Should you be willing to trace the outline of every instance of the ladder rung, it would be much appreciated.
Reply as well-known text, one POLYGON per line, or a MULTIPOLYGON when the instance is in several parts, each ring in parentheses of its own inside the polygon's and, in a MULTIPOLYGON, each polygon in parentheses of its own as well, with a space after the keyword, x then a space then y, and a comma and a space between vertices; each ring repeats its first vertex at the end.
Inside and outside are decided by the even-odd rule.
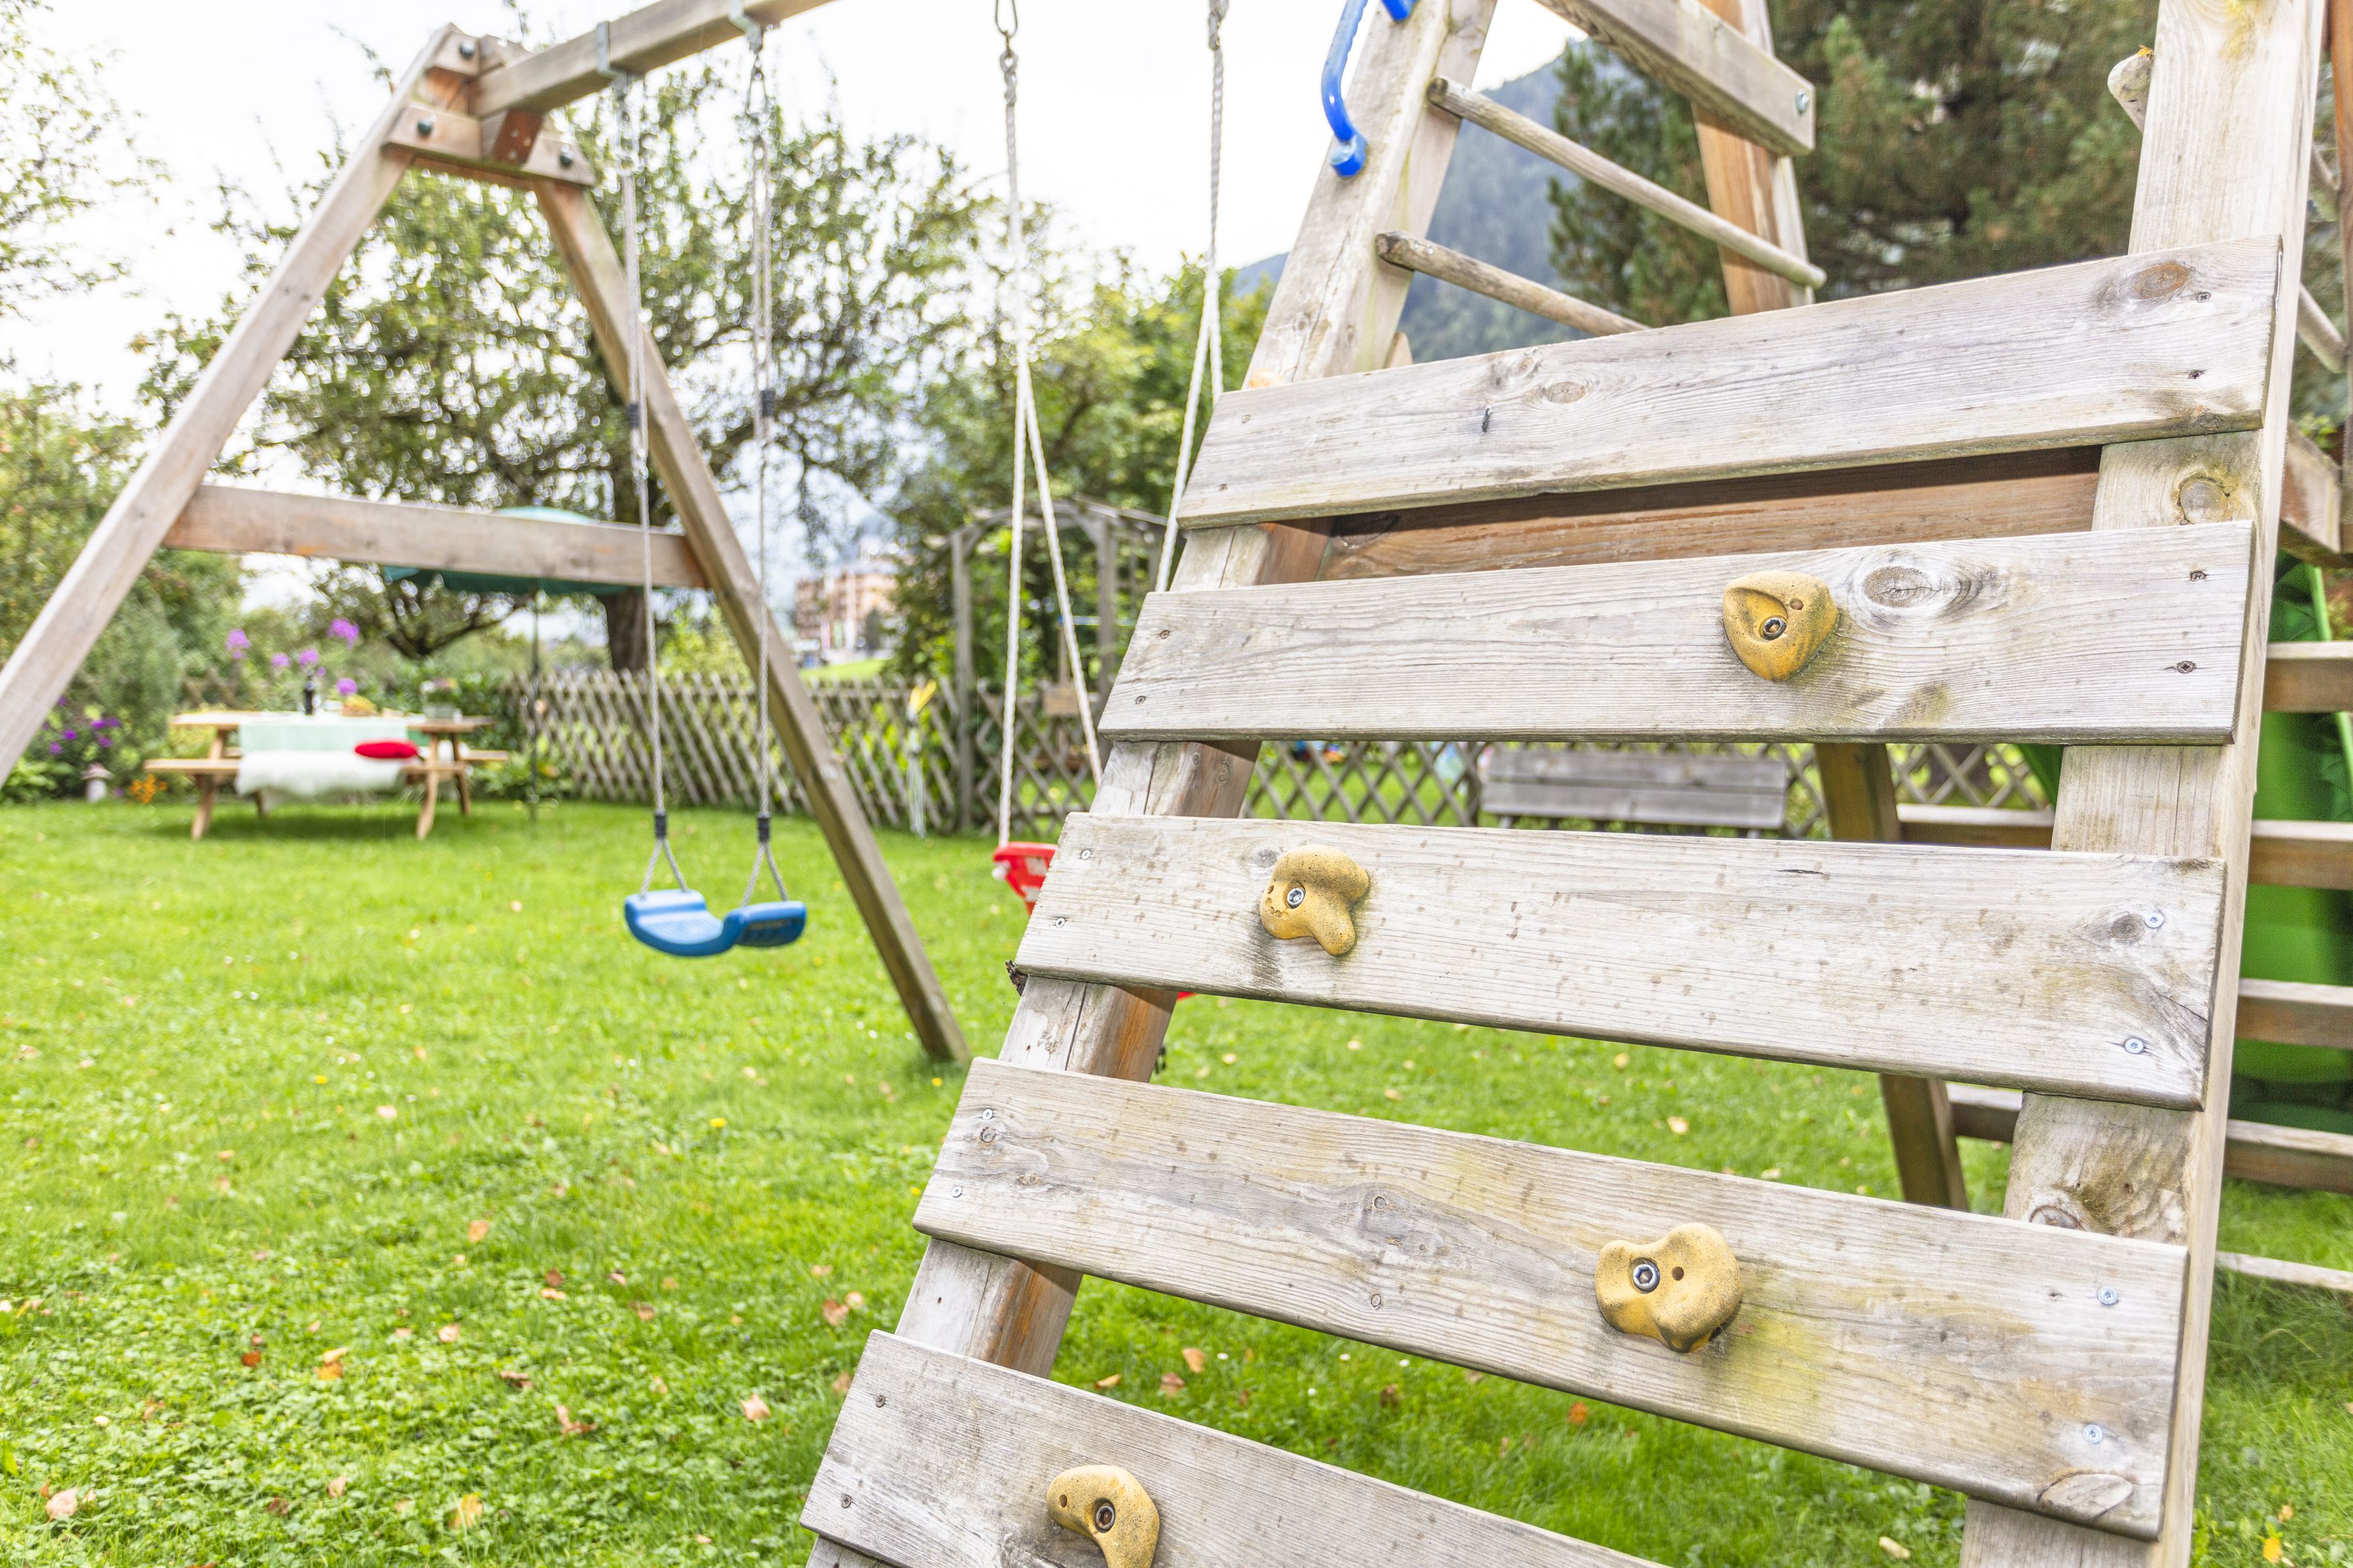
POLYGON ((2334 712, 2353 710, 2353 641, 2270 644, 2268 648, 2263 705, 2267 711, 2301 712, 2334 712))
POLYGON ((2305 1289, 2324 1290, 2353 1298, 2353 1272, 2244 1254, 2217 1251, 2216 1268, 2242 1276, 2305 1289))
MULTIPOLYGON (((2107 1237, 1587 1152, 1515 1143, 1387 1120, 976 1061, 913 1223, 920 1232, 989 1253, 1020 1258, 1790 1446, 2028 1509, 2081 1462, 2081 1425, 2108 1427, 2128 1468, 2154 1483, 2168 1437, 2183 1255, 2107 1237), (1746 1293, 1736 1318, 1702 1355, 1677 1357, 1610 1329, 1594 1309, 1597 1257, 1612 1239, 1650 1240, 1694 1221, 1717 1230, 1737 1258, 1746 1293)), ((2153 1528, 2160 1486, 2145 1483, 2099 1521, 2126 1531, 2153 1528)))
POLYGON ((1717 15, 1700 0, 1538 0, 1543 5, 1612 50, 1630 67, 1687 100, 1731 132, 1784 157, 1810 153, 1814 141, 1814 94, 1808 80, 1745 34, 1740 25, 1717 15))
POLYGON ((2353 987, 2244 978, 2240 983, 2236 1035, 2242 1039, 2353 1051, 2353 987))
MULTIPOLYGON (((2228 1122, 2224 1173, 2234 1178, 2306 1189, 2353 1193, 2353 1136, 2232 1119, 2228 1122)), ((2015 1090, 1954 1083, 1947 1086, 1957 1135, 2000 1142, 2011 1142, 2023 1098, 2015 1090)))
POLYGON ((1486 96, 1465 89, 1441 77, 1433 79, 1428 92, 1433 105, 1471 122, 1728 249, 1770 272, 1808 288, 1820 288, 1827 276, 1816 266, 1486 96))
POLYGON ((1377 253, 1389 264, 1445 281, 1598 337, 1645 330, 1643 324, 1450 248, 1409 234, 1391 230, 1376 237, 1377 253))
POLYGON ((2298 338, 2327 370, 2340 374, 2346 370, 2346 341, 2306 287, 2299 285, 2297 323, 2298 338))

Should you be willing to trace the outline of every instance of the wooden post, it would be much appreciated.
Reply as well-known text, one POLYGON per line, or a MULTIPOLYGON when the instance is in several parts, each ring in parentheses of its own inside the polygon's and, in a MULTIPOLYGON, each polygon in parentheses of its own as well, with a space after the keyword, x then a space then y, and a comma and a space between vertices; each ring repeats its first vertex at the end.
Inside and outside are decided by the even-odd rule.
MULTIPOLYGON (((1433 75, 1472 79, 1495 0, 1422 0, 1407 24, 1368 24, 1350 99, 1370 148, 1365 171, 1347 182, 1324 168, 1271 303, 1247 381, 1263 385, 1380 368, 1389 351, 1410 276, 1377 260, 1374 236, 1386 229, 1425 231, 1451 157, 1459 121, 1427 106, 1425 92, 1433 75)), ((902 1338, 1042 1375, 1052 1368, 1079 1281, 1077 1275, 936 1240, 930 1243, 896 1331, 902 1338)), ((1166 1027, 1174 994, 1029 978, 999 1058, 1041 1068, 1144 1079, 1150 1076, 1166 1027)), ((1242 807, 1258 750, 1189 742, 1113 746, 1092 808, 1098 815, 1234 816, 1242 807)), ((1188 542, 1173 591, 1310 580, 1321 563, 1328 529, 1322 523, 1279 524, 1208 531, 1188 542)), ((809 1568, 866 1568, 874 1560, 820 1538, 809 1568)))
POLYGON ((968 523, 950 532, 952 604, 955 803, 955 831, 967 831, 974 824, 975 741, 979 715, 975 680, 973 610, 969 575, 972 546, 977 525, 968 523))
MULTIPOLYGON (((585 192, 571 184, 536 181, 533 188, 570 277, 582 297, 610 374, 624 374, 630 332, 645 335, 643 397, 652 458, 692 551, 748 665, 757 660, 757 616, 772 616, 656 348, 628 290, 623 266, 585 192)), ((961 1061, 967 1056, 959 1027, 793 658, 794 639, 782 630, 771 630, 764 684, 777 734, 923 1048, 936 1061, 961 1061)))
MULTIPOLYGON (((2071 747, 2056 806, 2054 848, 2222 858, 2229 871, 2211 1032, 2208 1105, 2194 1112, 2028 1095, 2018 1125, 2004 1211, 2010 1217, 2181 1245, 2189 1257, 2163 1534, 2155 1546, 1972 1500, 1968 1508, 1961 1558, 1964 1568, 2009 1568, 2021 1563, 2178 1568, 2189 1563, 2232 1065, 2270 595, 2257 592, 2250 603, 2236 736, 2227 747, 2071 747)), ((2284 480, 2308 155, 2325 5, 2317 0, 2257 0, 2229 7, 2198 0, 2162 0, 2130 247, 2137 254, 2226 236, 2278 235, 2283 250, 2264 423, 2256 432, 2110 446, 2103 455, 2094 528, 2167 528, 2183 521, 2185 493, 2217 494, 2256 523, 2256 562, 2272 563, 2284 480)))
POLYGON ((435 64, 455 28, 440 27, 395 85, 390 102, 359 143, 292 241, 267 284, 207 363, 195 385, 108 511, 0 672, 0 774, 13 766, 221 452, 240 419, 416 156, 389 142, 394 130, 421 100, 445 108, 458 102, 470 81, 435 64))
POLYGON ((1097 568, 1096 612, 1098 624, 1095 641, 1100 672, 1094 689, 1099 695, 1107 694, 1115 678, 1121 653, 1118 604, 1118 514, 1107 509, 1100 510, 1089 505, 1079 512, 1095 552, 1097 568))
MULTIPOLYGON (((1694 110, 1711 206, 1716 214, 1802 259, 1807 254, 1793 162, 1749 141, 1705 110, 1694 110)), ((1882 1075, 1881 1085, 1903 1195, 1911 1202, 1967 1209, 1966 1184, 1945 1087, 1940 1081, 1899 1075, 1882 1075)), ((1827 824, 1833 838, 1881 842, 1901 841, 1890 753, 1883 743, 1816 746, 1827 824)), ((1720 250, 1727 300, 1735 315, 1811 303, 1812 291, 1727 248, 1720 250)), ((1765 0, 1703 0, 1714 11, 1768 53, 1773 44, 1765 0)))

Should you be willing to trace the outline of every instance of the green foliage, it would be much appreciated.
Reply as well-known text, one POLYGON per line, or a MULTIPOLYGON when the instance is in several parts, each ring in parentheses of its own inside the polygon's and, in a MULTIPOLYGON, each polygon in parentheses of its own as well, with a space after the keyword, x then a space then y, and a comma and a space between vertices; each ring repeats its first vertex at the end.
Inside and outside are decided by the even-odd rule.
POLYGON ((86 238, 69 242, 62 225, 112 191, 135 186, 155 174, 155 167, 134 151, 121 129, 127 119, 90 65, 61 58, 33 37, 32 22, 47 6, 44 0, 0 0, 0 321, 21 313, 26 305, 46 296, 78 291, 120 274, 119 264, 90 256, 86 238))
MULTIPOLYGON (((1078 494, 1160 516, 1167 508, 1200 320, 1202 273, 1198 264, 1154 279, 1122 263, 1097 279, 1074 276, 1075 259, 1042 249, 1043 281, 1033 319, 1032 378, 1047 461, 1058 500, 1078 494)), ((924 439, 922 462, 903 481, 892 507, 900 551, 899 637, 892 665, 902 673, 944 677, 952 669, 948 534, 980 512, 1010 505, 1013 461, 1014 358, 1008 322, 1001 316, 926 385, 914 419, 924 439)), ((1032 675, 1055 668, 1057 628, 1050 563, 1034 522, 1025 534, 1025 668, 1032 675)), ((1009 530, 981 542, 973 574, 976 647, 983 668, 999 668, 1005 637, 1005 550, 1009 530)), ((1259 288, 1237 299, 1229 288, 1220 320, 1226 384, 1239 386, 1263 321, 1270 290, 1259 288)), ((1065 531, 1074 615, 1092 614, 1096 563, 1075 531, 1065 531)), ((1124 563, 1124 602, 1130 616, 1148 569, 1140 561, 1124 563)), ((1093 677, 1091 633, 1080 638, 1093 677)))
MULTIPOLYGON (((963 1083, 923 1060, 814 827, 795 817, 776 829, 786 882, 813 908, 810 933, 794 947, 683 965, 628 942, 617 906, 643 867, 645 818, 634 808, 566 802, 530 824, 519 805, 444 816, 422 845, 398 805, 224 813, 205 843, 186 841, 187 808, 50 806, 0 814, 0 962, 14 979, 0 1026, 0 1559, 48 1564, 798 1563, 811 1544, 797 1518, 865 1335, 897 1321, 923 1247, 907 1222, 963 1083), (97 1492, 69 1521, 45 1518, 42 1485, 97 1492), (484 1504, 472 1529, 448 1523, 466 1495, 484 1504)), ((1115 1397, 1674 1565, 1855 1568, 1894 1538, 1922 1568, 1954 1564, 1962 1505, 1955 1494, 1564 1394, 1095 1280, 1082 1289, 1054 1375, 1115 1397)), ((1878 1095, 1868 1075, 1199 996, 1176 1007, 1163 1080, 1195 1089, 1839 1190, 1895 1190, 1878 1095)), ((2353 1321, 2336 1302, 2225 1279, 2218 1289, 2199 1494, 2217 1562, 2259 1567, 2262 1531, 2279 1531, 2291 1563, 2322 1564, 2353 1530, 2353 1321)), ((1002 970, 1022 931, 1018 904, 988 876, 985 840, 882 838, 968 1037, 999 1039, 1015 1001, 1002 970)), ((2353 1268, 2353 1197, 2228 1184, 2224 1247, 2353 1268)), ((711 890, 749 857, 746 816, 681 809, 672 825, 688 871, 711 890)), ((1998 1205, 2003 1154, 1965 1144, 1978 1205, 1998 1205)))

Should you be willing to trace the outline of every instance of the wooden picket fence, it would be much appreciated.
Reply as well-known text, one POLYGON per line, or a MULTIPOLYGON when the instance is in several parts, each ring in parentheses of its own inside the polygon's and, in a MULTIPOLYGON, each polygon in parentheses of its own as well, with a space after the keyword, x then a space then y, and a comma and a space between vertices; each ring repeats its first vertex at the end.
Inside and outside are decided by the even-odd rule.
MULTIPOLYGON (((977 689, 967 717, 944 686, 911 716, 909 686, 878 679, 815 681, 810 689, 852 786, 871 821, 924 834, 993 827, 996 819, 1004 720, 1001 693, 977 689)), ((1482 742, 1271 742, 1263 748, 1248 802, 1250 814, 1273 818, 1446 826, 1474 826, 1482 820, 1478 761, 1482 742)), ((580 670, 542 677, 543 731, 585 798, 643 802, 651 793, 648 691, 642 677, 580 670)), ((756 798, 756 718, 746 678, 678 674, 662 678, 661 708, 668 795, 681 805, 744 805, 756 798)), ((1076 716, 1048 715, 1040 692, 1025 690, 1016 707, 1012 826, 1015 837, 1052 839, 1068 814, 1085 809, 1094 792, 1076 716)), ((2048 803, 2012 746, 1894 745, 1900 798, 1915 804, 2038 807, 2048 803)), ((1667 744, 1612 749, 1778 755, 1788 772, 1788 836, 1821 837, 1826 830, 1809 745, 1667 744)), ((806 809, 779 749, 776 753, 780 810, 806 809)), ((520 677, 506 687, 511 713, 520 718, 527 703, 520 677)))

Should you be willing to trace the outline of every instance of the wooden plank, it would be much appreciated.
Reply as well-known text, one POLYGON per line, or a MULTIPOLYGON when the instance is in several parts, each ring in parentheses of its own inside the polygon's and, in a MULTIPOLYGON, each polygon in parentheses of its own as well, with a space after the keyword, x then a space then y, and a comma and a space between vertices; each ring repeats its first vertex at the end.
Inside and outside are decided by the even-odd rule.
POLYGON ((1112 1462, 1132 1471, 1152 1499, 1161 1524, 1152 1568, 1326 1568, 1340 1541, 1351 1568, 1430 1568, 1430 1564, 1507 1563, 1518 1568, 1642 1568, 1640 1560, 1057 1383, 973 1361, 879 1331, 870 1336, 824 1463, 811 1484, 801 1523, 831 1542, 902 1568, 988 1568, 1103 1562, 1094 1546, 1050 1523, 1045 1504, 1049 1482, 1065 1468, 1112 1462))
POLYGON ((2341 515, 2343 508, 2343 486, 2338 465, 2299 430, 2290 429, 2281 512, 2281 549, 2297 559, 2337 570, 2353 566, 2353 559, 2341 552, 2341 515))
POLYGON ((2238 1037, 2242 1039, 2353 1051, 2353 987, 2305 983, 2244 978, 2238 987, 2238 1037))
POLYGON ((2353 1272, 2232 1252, 2217 1252, 2216 1260, 2217 1268, 2242 1276, 2301 1289, 2324 1290, 2353 1299, 2353 1272))
POLYGON ((1916 546, 1264 587, 1148 598, 1102 732, 1115 738, 1261 737, 1703 740, 2043 740, 2188 742, 2229 735, 2237 701, 2237 655, 2248 590, 2251 530, 2242 523, 2175 527, 2145 542, 2090 534, 1916 546), (1826 582, 1841 612, 1838 632, 1805 672, 1783 683, 1757 679, 1734 655, 1722 631, 1722 590, 1736 577, 1767 569, 1802 572, 1826 582))
POLYGON ((1488 97, 1440 78, 1430 85, 1430 102, 1667 219, 1779 276, 1809 288, 1818 288, 1827 280, 1820 269, 1803 258, 1700 206, 1488 97))
POLYGON ((1904 842, 1984 847, 2049 848, 2055 816, 2052 811, 1905 804, 1897 806, 1904 842))
MULTIPOLYGON (((519 517, 469 510, 337 497, 320 497, 209 483, 200 486, 162 542, 168 547, 230 553, 260 552, 417 567, 636 585, 641 582, 641 536, 635 527, 519 517)), ((708 585, 682 534, 658 530, 651 539, 654 580, 661 587, 701 588, 708 585)))
POLYGON ((2353 710, 2353 641, 2279 643, 2269 644, 2264 663, 2263 706, 2266 711, 2306 712, 2331 712, 2353 710))
MULTIPOLYGON (((2121 1551, 2106 1538, 1978 1500, 1968 1505, 1961 1568, 2013 1568, 2023 1563, 2066 1563, 2088 1568, 2181 1568, 2190 1558, 2216 1228, 2227 1131, 2221 1104, 2194 1115, 2036 1096, 2027 1099, 2010 1169, 2004 1212, 2014 1218, 2184 1244, 2190 1254, 2165 1527, 2158 1548, 2121 1551)), ((2209 0, 2159 0, 2156 58, 2130 245, 2140 258, 2231 236, 2277 236, 2287 257, 2303 256, 2306 165, 2316 89, 2322 6, 2312 5, 2221 5, 2209 0)), ((2063 849, 2218 857, 2230 867, 2218 979, 2238 974, 2270 594, 2252 595, 2238 726, 2231 745, 2203 750, 2078 748, 2066 757, 2054 843, 2063 849)), ((2273 560, 2291 411, 2295 267, 2280 272, 2259 429, 2250 435, 2141 443, 2105 453, 2094 528, 2152 534, 2178 522, 2186 501, 2201 491, 2239 499, 2258 524, 2254 560, 2273 560)), ((2211 1068, 2215 1082, 2229 1081, 2237 988, 2217 984, 2211 1068)))
POLYGON ((1619 315, 1556 289, 1531 280, 1426 239, 1389 230, 1377 237, 1378 257, 1388 264, 1447 282, 1594 336, 1644 331, 1644 324, 1619 315))
MULTIPOLYGON (((2256 819, 2252 826, 2249 879, 2254 884, 2353 890, 2353 823, 2256 819)), ((1899 807, 1905 842, 2023 848, 2049 848, 2056 814, 2047 810, 1958 807, 1906 804, 1899 807)))
MULTIPOLYGON (((609 374, 625 374, 630 332, 643 336, 644 404, 653 462, 746 664, 757 662, 757 616, 772 616, 649 331, 645 328, 609 237, 580 187, 540 181, 535 193, 567 271, 585 302, 609 374)), ((934 1061, 961 1061, 967 1054, 953 1011, 797 668, 789 628, 771 627, 765 685, 776 734, 919 1040, 934 1061)))
POLYGON ((2212 862, 1813 841, 1124 818, 1073 816, 1016 961, 1027 972, 1924 1075, 1957 1077, 2151 1104, 2196 1105, 2202 1094, 2221 884, 2212 862), (1259 903, 1277 856, 1304 842, 1339 849, 1370 872, 1373 891, 1356 910, 1356 951, 1335 962, 1313 942, 1277 942, 1260 926, 1259 903))
POLYGON ((432 63, 455 28, 438 28, 416 60, 396 81, 389 102, 313 208, 260 292, 231 331, 0 670, 0 773, 12 766, 203 479, 273 368, 293 342, 314 306, 409 165, 414 153, 389 142, 390 133, 420 95, 445 105, 463 91, 464 79, 433 70, 432 63))
MULTIPOLYGON (((2353 1193, 2353 1136, 2237 1120, 2228 1121, 2224 1173, 2231 1178, 2311 1190, 2353 1193)), ((1950 1089, 1959 1135, 2000 1142, 2012 1142, 2023 1099, 2017 1091, 1956 1084, 1950 1089)))
POLYGON ((2307 289, 2299 288, 2297 303, 2297 337, 2302 345, 2313 353, 2323 368, 2341 375, 2347 369, 2346 342, 2342 334, 2307 289))
POLYGON ((1694 0, 1539 0, 1546 7, 1606 45, 1638 71, 1691 101, 1749 139, 1784 156, 1810 151, 1813 144, 1813 102, 1810 86, 1804 79, 1694 0))
POLYGON ((1482 809, 1493 816, 1687 826, 1718 826, 1754 829, 1778 829, 1785 825, 1788 781, 1786 767, 1778 757, 1539 750, 1503 746, 1487 752, 1481 763, 1482 809))
POLYGON ((1906 544, 2089 531, 2097 477, 2098 448, 2078 447, 1894 466, 1391 510, 1336 517, 1320 577, 1332 580, 1744 554, 1762 551, 1906 544))
POLYGON ((2280 270, 2277 240, 2263 237, 1833 301, 1799 311, 1776 311, 1405 367, 1370 377, 1242 389, 1219 399, 1180 511, 1190 529, 1414 505, 2239 430, 2259 418, 2280 270))
MULTIPOLYGON (((744 34, 730 18, 729 0, 657 0, 607 23, 607 59, 615 69, 639 76, 701 51, 743 41, 744 34)), ((544 112, 605 90, 610 84, 601 70, 596 29, 482 72, 473 96, 474 112, 484 119, 512 109, 544 112)), ((825 0, 745 0, 744 14, 764 26, 774 26, 812 9, 825 0)))
POLYGON ((1112 1083, 976 1062, 913 1223, 926 1234, 1715 1427, 2034 1509, 2048 1492, 2062 1510, 2085 1468, 2126 1478, 2093 1516, 2105 1528, 2153 1535, 2166 1460, 2183 1257, 2179 1247, 2068 1235, 1994 1218, 1171 1088, 1112 1083), (1715 1227, 1740 1259, 1743 1302, 1732 1324, 1702 1351, 1683 1355, 1607 1326, 1594 1304, 1596 1257, 1611 1240, 1652 1238, 1690 1222, 1715 1227), (2094 1447, 2081 1436, 2087 1422, 2109 1435, 2094 1447))
MULTIPOLYGON (((1360 48, 1350 104, 1371 145, 1366 171, 1350 181, 1319 166, 1309 207, 1271 299, 1246 378, 1259 386, 1377 368, 1389 358, 1410 276, 1378 261, 1371 237, 1386 229, 1426 232, 1451 157, 1460 122, 1428 109, 1425 86, 1437 73, 1474 80, 1495 0, 1424 0, 1404 24, 1374 27, 1360 48)), ((1041 1372, 1053 1365, 1079 1277, 936 1241, 927 1248, 899 1326, 908 1339, 998 1364, 1041 1372)), ((1175 993, 1066 983, 1038 976, 1028 981, 998 1058, 1070 1071, 1142 1079, 1154 1070, 1175 993)), ((1244 807, 1258 752, 1192 742, 1112 747, 1093 809, 1142 816, 1230 816, 1244 807)), ((1312 524, 1230 530, 1191 539, 1175 570, 1177 591, 1311 579, 1325 549, 1324 527, 1312 524)), ((821 1540, 809 1568, 860 1568, 863 1555, 821 1540)))
POLYGON ((1787 768, 1777 756, 1577 750, 1556 751, 1503 746, 1483 758, 1482 773, 1487 782, 1639 785, 1668 790, 1702 790, 1780 797, 1787 787, 1787 768))
POLYGON ((386 140, 428 156, 438 168, 464 175, 482 171, 509 177, 503 183, 518 178, 546 179, 593 187, 597 178, 578 143, 561 139, 539 136, 527 145, 519 162, 492 157, 493 144, 482 121, 448 109, 420 108, 396 121, 386 140))

